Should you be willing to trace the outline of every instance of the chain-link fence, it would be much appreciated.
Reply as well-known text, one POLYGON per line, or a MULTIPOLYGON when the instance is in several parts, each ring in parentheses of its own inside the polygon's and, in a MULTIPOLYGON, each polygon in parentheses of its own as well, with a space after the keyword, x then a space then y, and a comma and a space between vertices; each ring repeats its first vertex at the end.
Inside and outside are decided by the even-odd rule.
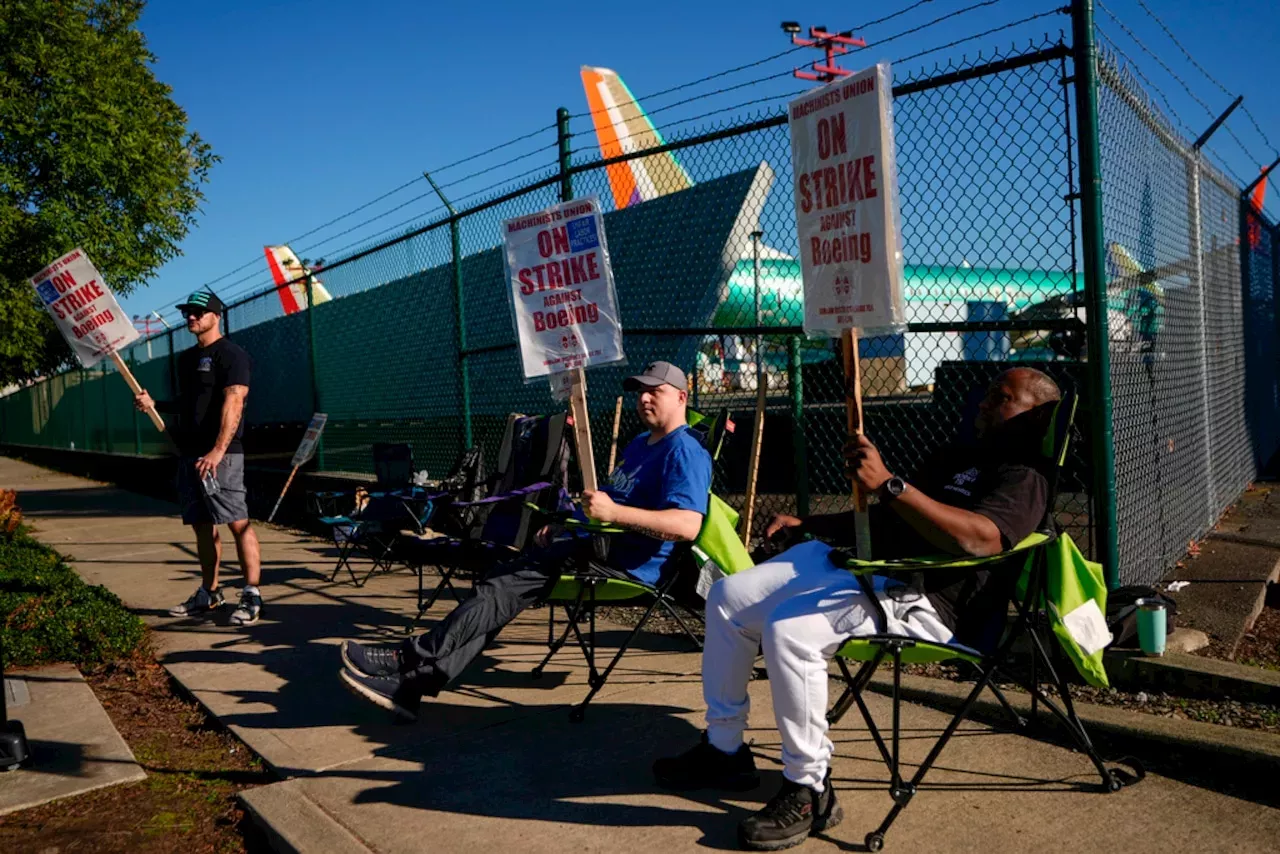
POLYGON ((1109 258, 1108 309, 1120 560, 1127 580, 1151 584, 1188 551, 1188 544, 1204 535, 1253 478, 1266 448, 1276 449, 1274 413, 1257 406, 1266 398, 1253 394, 1255 413, 1247 413, 1246 384, 1276 382, 1274 290, 1271 278, 1272 230, 1242 202, 1242 191, 1210 164, 1193 143, 1181 137, 1118 56, 1105 52, 1099 64, 1105 237, 1109 258), (1250 280, 1242 281, 1241 259, 1252 256, 1250 280))
MULTIPOLYGON (((913 75, 898 67, 894 103, 906 280, 906 331, 861 339, 866 425, 892 469, 909 477, 925 456, 968 432, 984 385, 1011 365, 1036 366, 1081 393, 1081 410, 1057 509, 1058 521, 1089 551, 1104 558, 1117 537, 1120 576, 1126 583, 1156 579, 1204 532, 1277 447, 1274 229, 1240 204, 1240 194, 1178 136, 1112 56, 1097 63, 1103 230, 1107 281, 1089 282, 1081 206, 1091 184, 1081 178, 1079 97, 1087 82, 1068 43, 1054 39, 913 75), (1093 511, 1100 486, 1110 482, 1095 403, 1111 400, 1117 518, 1093 511), (1089 288, 1104 288, 1110 375, 1089 370, 1087 339, 1105 320, 1087 312, 1089 288)), ((312 410, 330 415, 315 467, 334 476, 370 473, 375 441, 410 442, 417 467, 442 476, 468 441, 495 451, 507 413, 557 410, 546 383, 521 380, 499 246, 502 220, 542 209, 567 197, 598 196, 603 206, 629 365, 592 369, 587 376, 596 461, 606 465, 622 376, 653 359, 669 359, 690 373, 694 408, 729 412, 738 427, 719 462, 714 488, 734 506, 743 506, 758 388, 766 388, 754 535, 775 512, 829 512, 847 507, 849 487, 840 470, 846 407, 838 342, 805 338, 786 113, 772 111, 656 141, 660 144, 602 161, 583 115, 546 134, 545 159, 516 184, 479 200, 454 199, 459 213, 331 264, 318 274, 334 299, 286 316, 274 289, 233 304, 225 320, 229 333, 256 361, 246 443, 253 467, 283 469, 312 410), (637 200, 619 191, 630 181, 644 189, 637 200)), ((62 374, 0 399, 0 439, 6 443, 138 454, 163 450, 148 425, 133 412, 122 382, 98 368, 62 374)), ((173 397, 176 354, 194 342, 177 330, 134 345, 127 358, 155 397, 173 397)), ((640 429, 630 405, 624 405, 618 435, 623 444, 640 429)))

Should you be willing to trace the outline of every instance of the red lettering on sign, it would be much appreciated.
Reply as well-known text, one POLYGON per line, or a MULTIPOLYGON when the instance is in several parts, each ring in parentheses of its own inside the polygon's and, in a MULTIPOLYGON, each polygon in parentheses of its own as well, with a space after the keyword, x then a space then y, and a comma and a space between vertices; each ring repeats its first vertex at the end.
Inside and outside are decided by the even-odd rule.
POLYGON ((820 118, 818 124, 818 148, 820 160, 826 160, 835 155, 847 153, 847 140, 845 126, 845 116, 842 112, 828 118, 820 118))

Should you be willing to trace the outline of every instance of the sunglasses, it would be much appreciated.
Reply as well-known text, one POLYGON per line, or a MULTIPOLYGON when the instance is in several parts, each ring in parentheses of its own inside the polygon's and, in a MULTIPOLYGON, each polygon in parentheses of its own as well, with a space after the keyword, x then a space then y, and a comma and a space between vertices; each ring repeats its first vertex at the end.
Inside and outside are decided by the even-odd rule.
POLYGON ((210 312, 205 309, 188 309, 184 311, 184 317, 192 319, 199 319, 210 312))

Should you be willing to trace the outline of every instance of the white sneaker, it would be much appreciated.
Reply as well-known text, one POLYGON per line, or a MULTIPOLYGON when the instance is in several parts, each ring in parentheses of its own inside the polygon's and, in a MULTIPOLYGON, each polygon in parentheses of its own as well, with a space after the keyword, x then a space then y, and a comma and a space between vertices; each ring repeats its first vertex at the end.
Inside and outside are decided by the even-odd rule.
POLYGON ((176 617, 192 616, 208 612, 213 609, 222 607, 225 603, 224 595, 220 589, 211 593, 200 585, 195 593, 183 603, 170 609, 167 614, 176 617))
POLYGON ((261 613, 262 601, 260 594, 249 590, 241 590, 238 606, 231 616, 230 624, 241 626, 250 625, 257 622, 261 613))

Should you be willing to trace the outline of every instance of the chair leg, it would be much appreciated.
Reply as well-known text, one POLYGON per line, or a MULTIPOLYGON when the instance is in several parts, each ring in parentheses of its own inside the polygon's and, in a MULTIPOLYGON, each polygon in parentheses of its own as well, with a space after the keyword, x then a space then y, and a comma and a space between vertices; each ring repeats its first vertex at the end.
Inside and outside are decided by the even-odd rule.
POLYGON ((1033 700, 1038 696, 1045 706, 1067 729, 1081 750, 1088 756, 1100 775, 1103 787, 1110 790, 1116 789, 1114 774, 1109 770, 1094 746, 1077 714, 1065 679, 1053 666, 1037 633, 1033 630, 1030 634, 1034 648, 1033 653, 1033 663, 1039 658, 1058 692, 1063 705, 1062 709, 1047 697, 1042 695, 1038 683, 1033 683, 1027 687, 1031 691, 1033 700))
POLYGON ((330 583, 334 583, 339 573, 345 568, 347 572, 351 575, 352 582, 359 586, 358 580, 350 564, 355 545, 349 539, 338 545, 339 551, 338 560, 329 579, 330 583))
POLYGON ((681 616, 670 598, 665 594, 659 594, 658 601, 662 606, 676 621, 684 632, 693 642, 698 650, 703 650, 703 643, 696 635, 681 616))
MULTIPOLYGON (((596 694, 605 684, 609 676, 625 653, 633 640, 643 628, 657 606, 659 599, 655 597, 635 627, 621 644, 610 662, 603 671, 598 674, 594 674, 594 655, 592 655, 591 668, 593 674, 591 681, 591 690, 581 703, 570 712, 570 720, 574 722, 584 721, 586 708, 596 694)), ((594 607, 592 607, 591 642, 593 654, 595 645, 594 607)))
POLYGON ((1003 692, 995 683, 993 674, 991 683, 988 687, 996 697, 1009 716, 1015 729, 1021 730, 1026 727, 1028 720, 1018 713, 1011 705, 1003 692))
POLYGON ((440 576, 440 580, 425 603, 421 602, 422 587, 421 576, 419 587, 419 602, 418 619, 431 608, 446 589, 450 591, 456 600, 460 601, 457 593, 452 584, 452 576, 456 571, 456 567, 436 566, 440 576))
POLYGON ((827 715, 828 724, 833 726, 839 722, 853 704, 855 696, 859 695, 884 657, 882 649, 873 660, 864 663, 856 676, 850 674, 847 663, 843 658, 837 657, 836 661, 841 671, 845 685, 843 692, 827 715))
POLYGON ((584 583, 572 607, 565 607, 567 622, 564 630, 558 639, 551 640, 552 636, 549 631, 549 649, 546 655, 534 668, 532 672, 535 679, 540 677, 545 667, 566 642, 580 614, 584 596, 586 592, 586 586, 584 583))
MULTIPOLYGON (((878 851, 883 845, 885 835, 902 810, 907 806, 924 778, 961 723, 965 720, 977 699, 990 682, 992 669, 986 668, 960 708, 950 721, 940 737, 909 782, 903 782, 899 779, 896 787, 892 788, 890 794, 894 801, 894 805, 876 830, 868 834, 865 841, 869 850, 878 851)), ((893 761, 897 764, 898 717, 897 676, 895 672, 895 691, 894 740, 893 761)), ((896 672, 901 662, 895 660, 896 672)), ((895 768, 894 777, 898 776, 895 768)))

